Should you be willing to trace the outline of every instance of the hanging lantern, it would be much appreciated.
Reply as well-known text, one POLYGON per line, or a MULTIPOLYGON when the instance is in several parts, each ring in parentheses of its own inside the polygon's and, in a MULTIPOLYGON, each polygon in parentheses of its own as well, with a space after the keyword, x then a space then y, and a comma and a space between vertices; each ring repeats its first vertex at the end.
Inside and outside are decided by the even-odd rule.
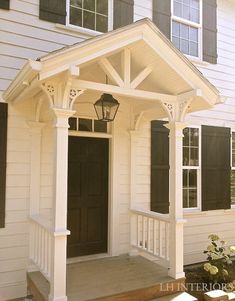
POLYGON ((109 94, 105 93, 101 95, 100 99, 98 99, 94 105, 95 110, 98 118, 98 120, 102 121, 109 122, 114 120, 120 104, 119 103, 111 94, 109 94))

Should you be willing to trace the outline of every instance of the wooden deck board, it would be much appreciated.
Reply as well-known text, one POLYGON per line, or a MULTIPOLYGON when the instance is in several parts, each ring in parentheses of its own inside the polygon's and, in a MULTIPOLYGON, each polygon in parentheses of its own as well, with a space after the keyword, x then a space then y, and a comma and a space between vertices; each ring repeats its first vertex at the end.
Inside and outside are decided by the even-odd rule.
MULTIPOLYGON (((143 294, 143 289, 149 288, 149 293, 153 295, 156 290, 156 284, 175 281, 167 275, 167 269, 156 264, 140 256, 133 257, 125 256, 120 256, 118 257, 106 258, 70 264, 67 265, 67 293, 69 301, 101 300, 101 298, 107 300, 112 296, 111 300, 114 300, 114 296, 116 296, 115 300, 125 300, 125 292, 132 292, 133 297, 130 296, 128 300, 138 300, 137 295, 143 294)), ((36 282, 43 296, 49 295, 49 284, 43 276, 38 272, 30 273, 30 277, 35 284, 36 282)))

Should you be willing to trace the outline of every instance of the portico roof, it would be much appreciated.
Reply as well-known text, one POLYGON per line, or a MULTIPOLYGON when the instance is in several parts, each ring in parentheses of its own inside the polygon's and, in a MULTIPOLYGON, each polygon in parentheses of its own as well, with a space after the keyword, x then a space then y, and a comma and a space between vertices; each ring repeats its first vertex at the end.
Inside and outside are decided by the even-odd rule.
POLYGON ((35 61, 29 60, 2 96, 7 102, 18 102, 25 98, 33 96, 45 87, 45 83, 49 83, 53 81, 65 81, 64 90, 74 88, 84 92, 88 90, 96 91, 100 93, 105 92, 130 98, 140 99, 143 106, 145 100, 170 103, 181 102, 190 98, 190 112, 211 108, 216 104, 223 102, 219 92, 190 61, 190 60, 177 49, 173 45, 149 19, 143 19, 128 26, 106 33, 76 44, 62 48, 42 57, 35 61), (105 80, 108 75, 108 84, 105 80))

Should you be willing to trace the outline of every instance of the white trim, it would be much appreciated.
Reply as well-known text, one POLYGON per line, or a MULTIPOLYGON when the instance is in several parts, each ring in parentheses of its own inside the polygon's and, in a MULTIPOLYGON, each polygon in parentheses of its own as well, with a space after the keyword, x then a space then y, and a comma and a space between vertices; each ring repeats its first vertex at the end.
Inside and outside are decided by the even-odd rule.
POLYGON ((98 138, 105 138, 110 139, 112 138, 112 134, 103 133, 97 132, 79 131, 75 131, 71 130, 69 132, 69 136, 81 137, 98 138))
POLYGON ((203 51, 202 44, 202 21, 203 15, 202 11, 203 7, 202 4, 202 0, 199 0, 200 4, 199 2, 199 23, 188 20, 174 15, 174 0, 171 0, 171 42, 172 40, 172 21, 176 21, 176 22, 190 26, 198 29, 198 56, 193 56, 185 54, 189 59, 194 60, 192 59, 197 59, 200 61, 202 61, 202 55, 203 51))

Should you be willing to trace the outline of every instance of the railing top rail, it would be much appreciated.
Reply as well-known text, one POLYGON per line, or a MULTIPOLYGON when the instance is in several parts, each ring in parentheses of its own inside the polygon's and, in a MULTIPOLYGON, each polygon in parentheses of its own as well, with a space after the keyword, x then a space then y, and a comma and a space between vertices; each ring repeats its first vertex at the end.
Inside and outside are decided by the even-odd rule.
POLYGON ((130 209, 131 213, 144 216, 147 217, 155 219, 166 222, 170 222, 170 219, 169 214, 163 214, 151 211, 146 211, 132 208, 130 209))
POLYGON ((33 221, 33 222, 38 224, 42 227, 47 231, 53 234, 54 232, 52 228, 52 225, 50 220, 45 217, 41 215, 32 215, 31 217, 30 215, 30 220, 33 221))

